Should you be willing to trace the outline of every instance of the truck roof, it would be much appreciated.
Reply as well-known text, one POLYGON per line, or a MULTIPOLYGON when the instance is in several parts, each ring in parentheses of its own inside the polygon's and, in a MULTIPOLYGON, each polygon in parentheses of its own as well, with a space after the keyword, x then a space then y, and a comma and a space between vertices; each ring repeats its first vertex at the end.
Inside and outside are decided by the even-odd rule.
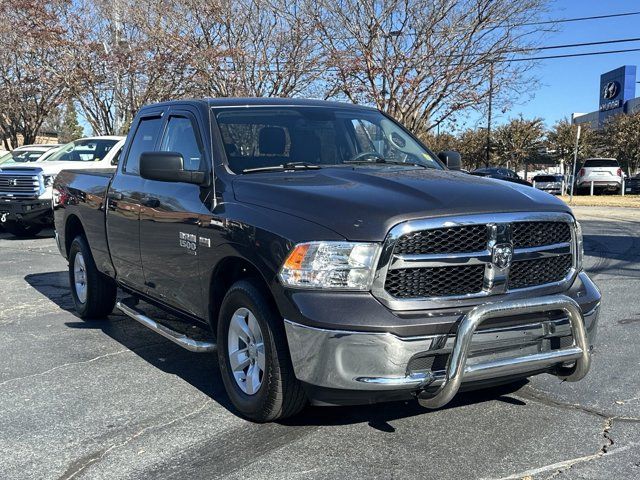
POLYGON ((268 106, 312 106, 323 107, 346 108, 352 108, 372 110, 377 110, 373 107, 348 103, 320 100, 296 98, 246 97, 226 97, 222 98, 212 98, 194 99, 174 100, 145 106, 145 108, 156 106, 167 106, 177 104, 196 104, 201 106, 218 107, 268 106))

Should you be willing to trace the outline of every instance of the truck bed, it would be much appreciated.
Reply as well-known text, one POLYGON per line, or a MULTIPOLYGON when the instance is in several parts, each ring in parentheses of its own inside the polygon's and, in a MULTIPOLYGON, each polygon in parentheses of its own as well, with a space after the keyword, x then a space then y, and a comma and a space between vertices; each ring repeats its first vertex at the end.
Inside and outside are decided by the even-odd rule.
POLYGON ((115 173, 115 167, 105 169, 88 169, 64 170, 55 178, 54 187, 58 192, 59 205, 54 206, 54 220, 59 239, 59 245, 64 255, 73 238, 66 238, 67 234, 65 227, 70 216, 76 216, 83 226, 97 266, 99 270, 104 272, 113 270, 108 248, 106 232, 106 195, 112 178, 115 173))

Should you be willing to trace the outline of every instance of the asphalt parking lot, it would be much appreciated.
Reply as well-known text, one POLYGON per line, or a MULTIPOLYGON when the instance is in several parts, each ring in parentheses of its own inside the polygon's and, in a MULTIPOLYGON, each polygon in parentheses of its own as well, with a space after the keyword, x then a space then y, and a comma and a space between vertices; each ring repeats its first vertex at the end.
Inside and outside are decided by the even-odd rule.
POLYGON ((230 412, 214 356, 188 352, 115 312, 107 320, 85 322, 74 316, 67 286, 66 263, 58 253, 50 231, 33 240, 16 240, 0 232, 0 479, 47 478, 299 478, 582 479, 640 479, 640 210, 579 208, 585 234, 586 267, 604 294, 596 352, 589 377, 578 383, 564 383, 546 374, 512 388, 462 394, 445 409, 427 412, 412 402, 348 408, 309 408, 291 421, 264 425, 250 424, 230 412))

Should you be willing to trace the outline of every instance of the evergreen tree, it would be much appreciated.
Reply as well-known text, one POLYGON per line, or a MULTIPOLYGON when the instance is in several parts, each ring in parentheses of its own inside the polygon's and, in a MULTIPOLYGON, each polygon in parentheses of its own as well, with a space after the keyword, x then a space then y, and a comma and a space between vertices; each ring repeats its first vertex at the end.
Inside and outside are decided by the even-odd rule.
POLYGON ((70 101, 66 104, 63 121, 59 133, 59 143, 67 143, 83 136, 84 128, 79 125, 77 113, 74 102, 70 101))

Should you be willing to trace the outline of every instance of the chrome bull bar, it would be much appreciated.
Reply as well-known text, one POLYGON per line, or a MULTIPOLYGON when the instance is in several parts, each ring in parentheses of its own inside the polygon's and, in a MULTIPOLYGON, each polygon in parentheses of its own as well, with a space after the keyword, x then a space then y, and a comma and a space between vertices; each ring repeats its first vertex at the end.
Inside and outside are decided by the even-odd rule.
POLYGON ((484 304, 476 307, 463 318, 458 328, 455 342, 448 363, 444 380, 435 393, 428 396, 424 391, 418 397, 419 404, 432 409, 444 406, 456 395, 466 375, 477 377, 495 377, 557 366, 555 375, 567 381, 578 381, 588 373, 590 366, 590 355, 589 344, 580 307, 574 300, 564 295, 556 295, 533 299, 515 300, 484 304), (496 317, 553 311, 551 310, 561 310, 565 312, 569 320, 573 337, 573 346, 564 349, 541 352, 520 357, 503 359, 467 366, 467 359, 475 330, 485 321, 496 317), (568 367, 561 365, 570 362, 574 364, 568 367))

